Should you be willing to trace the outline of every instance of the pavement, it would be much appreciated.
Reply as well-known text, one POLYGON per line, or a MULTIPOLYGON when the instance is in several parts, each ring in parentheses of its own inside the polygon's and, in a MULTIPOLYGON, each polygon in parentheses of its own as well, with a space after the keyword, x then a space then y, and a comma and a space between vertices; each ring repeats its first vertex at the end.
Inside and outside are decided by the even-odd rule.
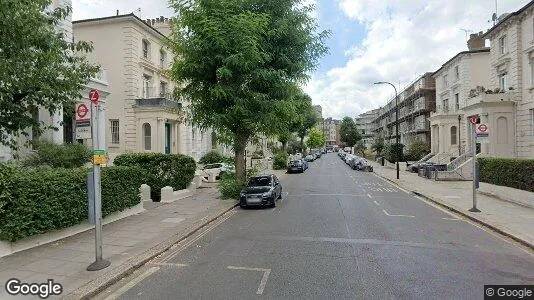
MULTIPOLYGON (((218 200, 219 191, 214 188, 198 189, 194 196, 171 203, 164 203, 144 202, 145 212, 103 226, 103 257, 111 262, 111 266, 103 270, 90 272, 85 268, 95 260, 94 231, 87 231, 59 241, 37 247, 0 258, 0 299, 15 299, 6 293, 4 284, 11 278, 17 278, 26 283, 44 282, 48 279, 52 279, 63 286, 62 297, 68 299, 79 299, 85 296, 90 296, 100 289, 130 273, 145 262, 164 251, 235 206, 236 202, 232 200, 218 200)), ((24 299, 40 299, 37 297, 24 297, 24 299)))
MULTIPOLYGON (((492 229, 517 241, 534 250, 534 209, 521 204, 508 201, 486 194, 477 193, 477 208, 482 211, 477 213, 468 211, 473 207, 472 181, 435 181, 420 177, 416 174, 405 171, 401 168, 399 180, 396 179, 396 170, 389 167, 381 167, 378 163, 372 162, 375 174, 398 185, 402 188, 425 198, 492 229)), ((533 193, 491 185, 491 189, 496 193, 509 193, 520 202, 531 197, 533 193), (514 190, 512 195, 508 190, 514 190)), ((481 185, 489 185, 481 182, 481 185)))
POLYGON ((257 209, 232 209, 217 220, 147 263, 98 295, 93 299, 373 299, 436 299, 484 299, 484 284, 531 284, 534 280, 534 257, 532 251, 470 220, 412 194, 373 174, 352 170, 333 153, 329 153, 318 160, 310 163, 310 168, 302 174, 284 174, 279 176, 283 187, 283 196, 275 208, 257 209))

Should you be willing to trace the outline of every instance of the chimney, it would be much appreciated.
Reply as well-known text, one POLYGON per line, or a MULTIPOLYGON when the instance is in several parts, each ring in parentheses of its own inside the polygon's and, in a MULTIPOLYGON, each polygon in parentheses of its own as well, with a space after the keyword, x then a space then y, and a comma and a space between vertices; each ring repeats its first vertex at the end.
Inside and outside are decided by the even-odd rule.
POLYGON ((480 33, 471 34, 469 40, 467 41, 468 49, 469 51, 478 50, 484 48, 485 48, 485 40, 483 37, 483 32, 478 32, 480 33))

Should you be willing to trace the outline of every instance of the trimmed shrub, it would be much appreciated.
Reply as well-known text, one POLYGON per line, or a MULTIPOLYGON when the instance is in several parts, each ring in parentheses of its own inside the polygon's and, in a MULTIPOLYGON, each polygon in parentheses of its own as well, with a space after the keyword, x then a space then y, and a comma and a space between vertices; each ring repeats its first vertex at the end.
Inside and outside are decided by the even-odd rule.
POLYGON ((228 199, 239 199, 239 195, 245 184, 245 182, 240 181, 236 178, 235 174, 227 174, 220 180, 219 185, 219 190, 221 194, 221 199, 225 200, 228 199))
MULTIPOLYGON (((2 195, 3 206, 0 212, 0 240, 13 242, 26 237, 72 226, 80 223, 88 218, 87 174, 91 170, 87 168, 64 169, 36 168, 37 169, 15 168, 7 169, 2 167, 2 176, 7 176, 8 180, 2 195)), ((102 169, 102 216, 128 208, 140 203, 139 187, 143 182, 144 172, 141 168, 127 167, 108 167, 102 169)))
POLYGON ((404 161, 403 160, 403 151, 404 145, 399 143, 400 144, 390 144, 385 146, 384 151, 384 155, 386 159, 390 162, 404 161))
POLYGON ((480 181, 492 184, 503 186, 534 192, 534 159, 523 159, 501 158, 492 158, 487 157, 483 158, 478 158, 477 161, 480 167, 480 181))
POLYGON ((289 156, 287 153, 283 152, 279 152, 274 155, 273 165, 273 169, 277 170, 284 169, 287 167, 287 163, 289 156))
POLYGON ((212 150, 203 155, 199 161, 200 164, 209 164, 225 162, 226 159, 227 161, 227 157, 224 156, 216 150, 212 150))
POLYGON ((55 168, 76 168, 84 166, 87 163, 91 161, 91 150, 85 145, 80 143, 66 144, 60 145, 46 141, 34 142, 34 152, 28 157, 22 161, 22 165, 30 167, 41 166, 49 166, 55 168))
POLYGON ((153 201, 161 201, 161 187, 169 186, 176 190, 186 189, 193 179, 196 169, 196 164, 193 158, 182 154, 143 153, 131 153, 129 154, 121 154, 114 159, 114 164, 118 166, 136 166, 140 167, 146 171, 146 182, 143 182, 151 187, 151 197, 153 201))

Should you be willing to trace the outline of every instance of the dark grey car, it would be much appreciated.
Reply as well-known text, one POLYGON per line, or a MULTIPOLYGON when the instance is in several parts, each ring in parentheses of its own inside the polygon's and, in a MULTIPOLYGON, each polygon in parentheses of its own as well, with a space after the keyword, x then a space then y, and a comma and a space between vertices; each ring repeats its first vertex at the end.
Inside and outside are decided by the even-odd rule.
POLYGON ((276 207, 276 200, 282 198, 282 185, 276 176, 272 174, 268 175, 264 175, 251 177, 248 181, 247 184, 240 194, 240 200, 239 204, 242 208, 250 206, 265 206, 276 207))

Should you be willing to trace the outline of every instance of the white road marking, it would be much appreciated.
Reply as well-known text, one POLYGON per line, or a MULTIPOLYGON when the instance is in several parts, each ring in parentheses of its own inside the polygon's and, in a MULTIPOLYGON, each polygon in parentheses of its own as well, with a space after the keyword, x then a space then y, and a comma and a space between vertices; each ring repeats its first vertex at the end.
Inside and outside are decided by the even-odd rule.
POLYGON ((446 196, 443 198, 454 199, 459 199, 462 197, 458 196, 446 196))
POLYGON ((398 215, 390 214, 385 210, 383 208, 383 212, 388 216, 393 217, 406 217, 415 218, 415 216, 407 215, 398 215))
POLYGON ((174 263, 150 263, 150 265, 161 266, 178 267, 186 267, 190 266, 188 264, 174 263))
POLYGON ((257 291, 256 294, 261 295, 263 292, 265 288, 269 276, 271 272, 271 269, 259 268, 238 267, 235 266, 229 266, 226 268, 236 270, 240 270, 255 271, 264 272, 264 273, 257 291))
POLYGON ((294 195, 290 195, 296 197, 315 196, 365 196, 365 194, 296 194, 294 195))
POLYGON ((366 195, 370 198, 371 198, 373 197, 369 194, 366 195))
POLYGON ((380 205, 376 200, 372 201, 378 206, 380 206, 380 205))
POLYGON ((161 268, 157 267, 151 267, 151 268, 147 270, 143 273, 126 284, 119 289, 112 293, 112 294, 105 298, 105 300, 113 300, 118 298, 123 294, 132 288, 146 278, 156 272, 161 268))
POLYGON ((458 221, 461 219, 455 218, 450 218, 444 217, 441 219, 446 220, 451 220, 458 221))
POLYGON ((228 219, 235 214, 235 210, 233 210, 229 212, 227 216, 226 216, 221 220, 212 225, 193 239, 187 243, 175 250, 168 256, 161 261, 163 262, 167 262, 171 259, 178 255, 179 253, 199 240, 212 230, 214 229, 224 222, 228 219))

